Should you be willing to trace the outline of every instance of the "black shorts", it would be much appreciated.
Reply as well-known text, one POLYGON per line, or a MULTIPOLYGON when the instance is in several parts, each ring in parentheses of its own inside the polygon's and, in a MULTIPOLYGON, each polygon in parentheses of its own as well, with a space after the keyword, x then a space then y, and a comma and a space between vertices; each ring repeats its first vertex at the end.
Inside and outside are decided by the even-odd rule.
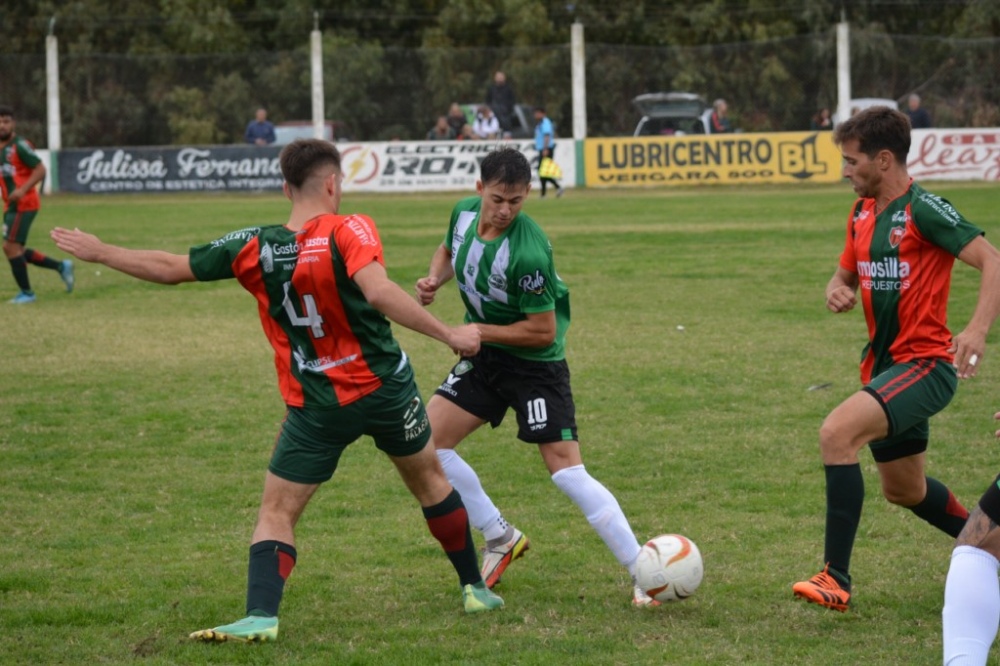
POLYGON ((495 428, 500 425, 509 407, 515 411, 518 424, 518 438, 529 443, 539 444, 560 441, 577 441, 577 428, 575 420, 575 407, 570 386, 570 374, 567 361, 529 361, 492 347, 483 346, 477 355, 464 358, 454 366, 448 376, 436 390, 436 394, 454 403, 466 411, 488 422, 495 428))

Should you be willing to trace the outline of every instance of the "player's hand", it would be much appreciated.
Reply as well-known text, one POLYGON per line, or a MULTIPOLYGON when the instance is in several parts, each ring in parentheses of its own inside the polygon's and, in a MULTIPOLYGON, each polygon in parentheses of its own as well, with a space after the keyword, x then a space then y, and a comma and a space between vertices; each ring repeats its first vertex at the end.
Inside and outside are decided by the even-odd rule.
POLYGON ((26 193, 24 189, 19 187, 10 191, 8 198, 8 204, 16 204, 24 195, 26 193))
POLYGON ((833 289, 827 296, 826 308, 835 313, 840 313, 852 310, 855 306, 857 301, 855 291, 848 286, 844 285, 833 289))
POLYGON ((471 356, 477 354, 480 348, 481 333, 477 325, 473 324, 469 324, 452 328, 449 341, 449 345, 454 352, 462 356, 471 356))
POLYGON ((91 262, 99 262, 100 252, 104 245, 96 236, 82 231, 77 228, 72 230, 56 227, 50 232, 50 236, 59 249, 72 255, 81 260, 91 262))
MULTIPOLYGON (((1000 420, 1000 412, 998 412, 994 414, 994 419, 996 420, 1000 420)), ((995 431, 995 435, 999 440, 1000 438, 1000 430, 995 431)))
POLYGON ((985 351, 985 335, 965 330, 953 337, 952 344, 948 350, 954 357, 953 364, 956 369, 959 378, 966 379, 976 375, 985 351))
POLYGON ((437 291, 440 286, 439 278, 428 276, 423 278, 418 279, 416 283, 415 288, 417 298, 422 305, 427 306, 433 302, 437 291))

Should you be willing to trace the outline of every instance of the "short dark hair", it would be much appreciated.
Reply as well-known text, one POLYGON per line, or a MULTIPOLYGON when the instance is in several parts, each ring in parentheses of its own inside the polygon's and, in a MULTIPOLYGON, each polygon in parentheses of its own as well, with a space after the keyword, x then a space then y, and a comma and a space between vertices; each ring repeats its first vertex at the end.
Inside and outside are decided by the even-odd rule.
POLYGON ((900 163, 905 166, 911 143, 911 127, 909 119, 905 114, 886 106, 874 106, 861 111, 846 120, 835 128, 833 138, 836 144, 840 145, 849 140, 857 140, 860 151, 869 157, 873 157, 882 150, 889 150, 900 163))
POLYGON ((15 114, 12 106, 6 105, 0 105, 0 116, 5 117, 9 117, 13 118, 15 114))
POLYGON ((506 186, 530 184, 532 175, 531 167, 526 157, 518 149, 511 147, 502 147, 490 152, 482 161, 480 168, 481 180, 484 185, 499 184, 506 186))
POLYGON ((301 188, 309 178, 313 176, 324 167, 330 167, 336 171, 341 171, 341 157, 338 149, 330 142, 318 139, 297 139, 284 147, 279 156, 279 161, 282 174, 286 182, 292 187, 301 188))

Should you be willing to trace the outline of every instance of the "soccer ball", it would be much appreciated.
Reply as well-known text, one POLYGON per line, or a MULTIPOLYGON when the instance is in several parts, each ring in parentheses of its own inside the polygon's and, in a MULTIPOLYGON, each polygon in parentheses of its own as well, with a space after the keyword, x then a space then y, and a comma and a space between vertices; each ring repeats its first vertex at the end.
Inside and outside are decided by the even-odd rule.
POLYGON ((655 537, 642 546, 636 562, 636 582, 645 593, 661 602, 682 600, 692 595, 698 588, 703 578, 703 562, 699 549, 691 540, 681 535, 673 534, 666 534, 655 537))

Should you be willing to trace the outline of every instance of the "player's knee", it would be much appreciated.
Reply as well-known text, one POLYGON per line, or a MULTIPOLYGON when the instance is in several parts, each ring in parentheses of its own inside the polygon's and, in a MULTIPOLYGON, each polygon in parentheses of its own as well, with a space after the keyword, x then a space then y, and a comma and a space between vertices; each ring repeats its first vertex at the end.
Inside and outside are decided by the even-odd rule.
POLYGON ((883 484, 882 491, 883 497, 890 503, 907 508, 917 506, 923 500, 925 492, 922 488, 894 485, 887 486, 883 484))
POLYGON ((842 458, 855 456, 858 450, 863 444, 858 445, 856 435, 836 419, 827 416, 819 430, 820 448, 825 460, 830 458, 830 462, 842 462, 842 458))

